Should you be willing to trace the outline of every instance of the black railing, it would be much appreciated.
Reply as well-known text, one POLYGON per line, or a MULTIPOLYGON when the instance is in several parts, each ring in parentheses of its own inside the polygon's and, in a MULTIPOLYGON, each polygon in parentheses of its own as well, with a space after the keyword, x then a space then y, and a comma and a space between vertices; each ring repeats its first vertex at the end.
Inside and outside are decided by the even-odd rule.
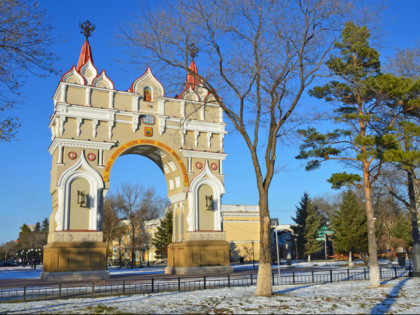
MULTIPOLYGON (((47 283, 41 286, 31 287, 26 284, 21 288, 6 290, 0 290, 0 302, 8 302, 49 300, 70 298, 93 297, 152 293, 176 291, 181 291, 179 292, 228 287, 234 287, 251 286, 256 284, 257 274, 237 275, 232 275, 221 277, 176 278, 171 280, 155 278, 130 282, 126 280, 110 280, 103 284, 100 282, 92 282, 82 286, 69 283, 47 283)), ((282 285, 316 283, 324 283, 344 281, 363 280, 369 279, 369 270, 365 268, 363 269, 347 269, 342 271, 330 270, 303 272, 282 273, 280 277, 280 284, 277 272, 273 272, 273 285, 282 285)), ((380 275, 381 279, 404 277, 409 275, 409 269, 393 267, 395 268, 380 268, 380 275)))

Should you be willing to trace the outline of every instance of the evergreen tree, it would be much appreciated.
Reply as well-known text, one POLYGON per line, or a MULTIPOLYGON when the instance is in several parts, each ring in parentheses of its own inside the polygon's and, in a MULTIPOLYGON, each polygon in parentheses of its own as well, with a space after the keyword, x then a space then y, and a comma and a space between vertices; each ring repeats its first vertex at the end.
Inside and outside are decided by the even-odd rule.
POLYGON ((46 232, 48 232, 49 228, 49 222, 48 218, 44 218, 43 222, 42 220, 41 231, 46 232))
POLYGON ((402 245, 407 248, 413 245, 413 241, 411 233, 411 222, 410 213, 406 212, 400 212, 397 217, 396 221, 391 230, 391 236, 396 239, 399 240, 402 245))
POLYGON ((162 218, 158 230, 154 235, 152 242, 156 249, 156 257, 159 259, 167 259, 167 250, 168 246, 172 241, 173 225, 172 214, 172 210, 168 210, 165 214, 164 218, 162 218))
POLYGON ((300 205, 296 207, 296 217, 291 219, 297 224, 293 226, 292 227, 295 235, 297 235, 297 244, 299 256, 303 257, 305 248, 305 224, 307 216, 307 209, 309 202, 310 204, 310 199, 309 195, 305 192, 299 204, 300 205))
POLYGON ((31 232, 31 231, 27 224, 23 223, 20 229, 20 230, 18 238, 18 245, 19 249, 27 249, 30 247, 29 243, 31 232))
POLYGON ((317 240, 318 232, 321 228, 322 224, 322 216, 320 212, 314 207, 312 203, 309 198, 306 206, 307 216, 305 222, 304 236, 305 240, 305 247, 304 247, 306 255, 310 255, 315 253, 323 249, 324 244, 317 240))
POLYGON ((353 191, 349 190, 344 192, 342 201, 340 205, 339 211, 332 216, 332 229, 334 232, 334 239, 335 249, 337 253, 347 253, 351 251, 353 253, 360 253, 358 252, 366 253, 368 249, 367 224, 366 212, 359 202, 356 195, 353 191))
POLYGON ((351 22, 347 22, 343 31, 341 42, 337 42, 335 46, 338 50, 338 54, 332 55, 327 64, 333 78, 330 82, 323 86, 316 87, 310 91, 310 95, 326 101, 334 106, 334 110, 330 111, 332 121, 338 124, 338 129, 325 133, 320 133, 314 128, 298 131, 304 138, 304 143, 300 146, 301 150, 297 158, 302 159, 309 159, 306 169, 311 170, 318 168, 322 162, 329 160, 337 160, 345 162, 347 166, 355 167, 362 174, 349 174, 345 172, 332 175, 329 181, 333 187, 338 189, 346 185, 354 184, 362 186, 364 190, 367 220, 370 279, 371 288, 380 286, 380 280, 375 229, 375 222, 372 201, 372 185, 377 180, 383 165, 386 151, 395 148, 399 142, 391 133, 402 110, 399 105, 412 96, 410 92, 414 87, 411 79, 399 78, 389 75, 382 75, 380 71, 379 53, 369 45, 370 34, 366 27, 356 25, 351 22))
POLYGON ((34 229, 34 232, 40 232, 41 230, 41 226, 39 222, 36 222, 34 229))

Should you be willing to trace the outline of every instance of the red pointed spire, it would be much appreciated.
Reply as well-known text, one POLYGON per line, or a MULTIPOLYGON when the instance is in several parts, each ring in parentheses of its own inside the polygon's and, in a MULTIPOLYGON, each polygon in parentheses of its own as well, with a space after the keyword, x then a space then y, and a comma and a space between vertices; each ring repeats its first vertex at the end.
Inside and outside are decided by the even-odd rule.
MULTIPOLYGON (((192 89, 195 90, 193 89, 197 86, 199 82, 197 78, 190 74, 188 74, 187 77, 187 81, 185 89, 186 90, 191 86, 192 89)), ((198 74, 197 67, 193 59, 190 64, 189 69, 194 73, 198 74)))
POLYGON ((85 40, 84 44, 83 44, 76 69, 78 71, 80 71, 81 67, 86 64, 86 62, 90 59, 93 65, 92 53, 88 40, 85 40))

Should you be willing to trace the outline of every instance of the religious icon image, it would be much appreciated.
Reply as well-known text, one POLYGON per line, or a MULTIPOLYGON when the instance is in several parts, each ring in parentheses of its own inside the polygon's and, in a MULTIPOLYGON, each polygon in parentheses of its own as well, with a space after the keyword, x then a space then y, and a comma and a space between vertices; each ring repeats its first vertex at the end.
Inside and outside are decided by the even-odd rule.
POLYGON ((150 88, 146 87, 144 90, 144 100, 148 102, 151 102, 152 100, 152 93, 150 88))

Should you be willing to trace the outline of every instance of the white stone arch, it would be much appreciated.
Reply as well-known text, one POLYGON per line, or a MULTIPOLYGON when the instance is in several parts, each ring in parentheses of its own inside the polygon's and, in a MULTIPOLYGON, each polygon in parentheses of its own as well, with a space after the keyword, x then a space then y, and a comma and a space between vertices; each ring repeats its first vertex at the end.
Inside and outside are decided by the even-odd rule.
MULTIPOLYGON (((214 230, 222 230, 221 221, 221 199, 225 191, 223 183, 220 180, 210 169, 208 161, 206 161, 204 169, 200 174, 191 181, 189 192, 190 198, 192 197, 195 211, 189 211, 188 217, 192 216, 192 218, 187 218, 187 220, 189 223, 189 231, 195 230, 196 232, 199 228, 199 220, 198 216, 199 206, 199 200, 198 196, 199 188, 204 185, 207 185, 211 187, 213 191, 214 221, 214 230), (192 230, 190 222, 193 223, 193 228, 192 230)), ((190 202, 190 207, 192 206, 190 202)))
POLYGON ((100 201, 101 203, 101 196, 104 185, 101 175, 89 165, 84 156, 84 150, 82 150, 79 160, 71 167, 66 170, 60 177, 57 184, 58 198, 58 209, 55 218, 57 228, 56 231, 69 230, 70 199, 70 188, 71 184, 75 179, 80 178, 84 179, 88 182, 90 187, 89 202, 89 230, 97 231, 101 230, 102 218, 102 214, 97 210, 101 208, 100 201))

